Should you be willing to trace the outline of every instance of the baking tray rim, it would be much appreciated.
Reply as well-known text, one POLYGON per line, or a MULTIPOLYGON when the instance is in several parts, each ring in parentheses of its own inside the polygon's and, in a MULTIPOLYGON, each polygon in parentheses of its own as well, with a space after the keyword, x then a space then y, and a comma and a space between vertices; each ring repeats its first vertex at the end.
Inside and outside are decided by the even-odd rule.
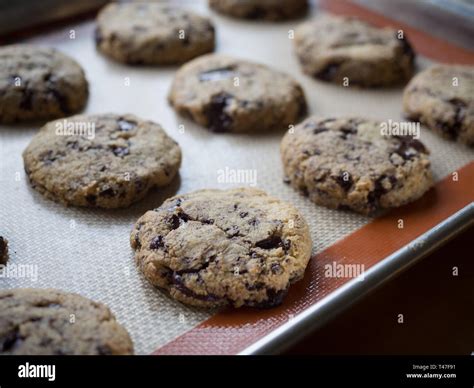
POLYGON ((238 355, 251 355, 274 354, 280 353, 313 331, 319 328, 366 295, 398 275, 440 247, 474 223, 474 201, 461 209, 393 253, 372 266, 364 274, 364 281, 355 278, 346 283, 313 305, 301 312, 290 320, 241 351, 238 355))

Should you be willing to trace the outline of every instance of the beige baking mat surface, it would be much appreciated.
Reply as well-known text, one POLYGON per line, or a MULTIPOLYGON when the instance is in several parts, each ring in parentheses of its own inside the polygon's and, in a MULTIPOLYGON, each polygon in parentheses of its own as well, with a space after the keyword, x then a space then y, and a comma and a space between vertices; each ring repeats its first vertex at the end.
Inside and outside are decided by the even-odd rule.
MULTIPOLYGON (((133 222, 147 210, 159 206, 163 199, 175 193, 210 187, 222 188, 252 183, 221 183, 219 177, 223 170, 246 170, 257 174, 257 186, 280 198, 291 202, 303 212, 310 225, 316 253, 368 222, 369 218, 346 212, 328 210, 314 205, 282 182, 282 169, 279 154, 279 142, 284 132, 254 135, 213 134, 176 115, 167 103, 166 96, 176 67, 158 68, 139 68, 124 66, 110 61, 97 53, 93 40, 93 22, 86 22, 75 27, 75 39, 69 39, 70 27, 31 39, 35 43, 55 47, 79 61, 85 69, 90 85, 90 99, 85 113, 128 112, 159 122, 182 147, 184 157, 179 179, 166 190, 153 192, 144 200, 125 210, 105 211, 65 207, 45 199, 30 188, 25 178, 21 153, 37 130, 37 126, 0 127, 0 234, 10 239, 10 264, 36 266, 38 278, 0 278, 0 288, 27 287, 51 287, 79 293, 92 299, 106 303, 131 334, 137 354, 147 354, 210 317, 210 313, 188 308, 170 299, 150 286, 136 271, 128 239, 133 222)), ((212 14, 217 31, 218 51, 261 62, 292 74, 304 87, 311 113, 328 116, 359 115, 384 120, 401 120, 401 88, 386 90, 364 90, 348 89, 317 81, 302 74, 292 50, 292 43, 287 32, 302 21, 276 24, 238 21, 212 14)), ((473 152, 464 146, 440 139, 423 128, 421 139, 430 149, 436 181, 474 159, 473 152)), ((203 3, 182 1, 203 14, 209 13, 203 3)), ((418 63, 422 69, 429 63, 420 57, 418 63)))

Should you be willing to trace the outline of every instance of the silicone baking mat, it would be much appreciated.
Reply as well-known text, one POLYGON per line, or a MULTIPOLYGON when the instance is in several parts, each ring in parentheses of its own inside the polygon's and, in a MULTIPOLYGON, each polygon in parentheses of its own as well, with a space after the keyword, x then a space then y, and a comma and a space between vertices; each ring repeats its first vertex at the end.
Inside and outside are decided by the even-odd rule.
MULTIPOLYGON (((325 277, 323 263, 363 264, 366 270, 473 201, 473 151, 462 145, 440 139, 429 131, 422 128, 421 139, 431 150, 432 168, 438 185, 419 201, 375 220, 349 212, 329 210, 315 205, 283 183, 279 146, 283 131, 260 134, 214 134, 176 115, 165 100, 176 67, 132 67, 114 63, 96 52, 93 37, 94 22, 90 21, 48 32, 27 40, 32 43, 55 47, 76 59, 85 69, 90 85, 90 98, 85 113, 128 112, 160 123, 182 147, 184 157, 179 177, 167 189, 153 191, 142 201, 127 209, 110 211, 64 207, 46 199, 30 188, 23 171, 22 152, 40 126, 31 125, 0 126, 0 233, 10 240, 10 264, 33 271, 0 279, 0 288, 27 287, 56 288, 78 293, 108 305, 130 333, 138 354, 163 353, 231 354, 240 352, 351 280, 325 277), (314 244, 313 255, 305 279, 292 287, 283 305, 272 310, 204 311, 190 308, 174 301, 149 285, 136 270, 129 244, 129 233, 134 221, 147 210, 158 206, 167 196, 202 188, 225 188, 253 183, 275 196, 292 203, 304 214, 309 223, 314 244), (256 174, 256 180, 237 183, 221 180, 223 172, 241 170, 256 174), (397 221, 401 217, 405 222, 405 229, 397 229, 397 221), (458 171, 458 181, 452 179, 452 171, 458 171)), ((228 18, 209 11, 204 1, 173 1, 211 16, 217 31, 217 51, 264 63, 291 74, 303 85, 311 113, 328 116, 360 115, 382 120, 401 120, 401 88, 374 90, 344 88, 307 77, 300 70, 288 32, 303 20, 279 23, 252 22, 228 18)), ((473 64, 474 54, 434 38, 398 22, 421 55, 416 60, 421 70, 433 60, 473 64)), ((391 24, 390 20, 345 1, 325 1, 310 10, 312 14, 325 11, 354 14, 380 25, 391 24)))

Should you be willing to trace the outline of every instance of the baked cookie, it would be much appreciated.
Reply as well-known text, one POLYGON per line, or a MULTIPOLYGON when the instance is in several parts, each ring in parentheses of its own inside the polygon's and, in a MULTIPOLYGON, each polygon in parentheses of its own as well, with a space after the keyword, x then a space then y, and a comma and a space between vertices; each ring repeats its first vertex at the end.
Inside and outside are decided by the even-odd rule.
POLYGON ((403 103, 404 111, 407 117, 420 122, 445 138, 454 139, 469 145, 474 146, 474 66, 448 65, 435 65, 421 72, 412 79, 404 91, 403 103))
POLYGON ((8 258, 8 240, 5 238, 1 236, 0 237, 0 264, 4 264, 7 262, 8 258))
POLYGON ((341 84, 348 78, 349 84, 365 87, 389 86, 406 80, 413 74, 415 55, 407 39, 398 39, 397 31, 390 28, 377 28, 357 19, 335 16, 323 15, 303 24, 296 29, 294 38, 296 53, 301 63, 304 72, 319 79, 341 84))
POLYGON ((160 187, 169 184, 178 171, 181 160, 181 151, 179 145, 165 133, 161 126, 153 122, 143 120, 131 114, 120 115, 110 114, 100 115, 79 115, 50 122, 40 130, 23 153, 25 170, 33 187, 50 199, 69 205, 108 208, 126 207, 144 197, 152 187, 160 187))
POLYGON ((306 111, 306 103, 304 94, 300 85, 288 75, 272 69, 267 66, 219 54, 210 54, 196 59, 182 66, 175 75, 168 98, 170 103, 179 113, 216 132, 247 132, 264 130, 288 128, 289 124, 294 124, 306 111))
POLYGON ((396 207, 415 200, 423 195, 432 186, 432 178, 428 156, 428 151, 421 142, 411 137, 381 136, 381 123, 369 120, 356 118, 324 118, 311 117, 296 126, 293 133, 288 132, 284 137, 281 144, 281 152, 284 169, 288 181, 295 188, 304 192, 316 204, 336 209, 348 209, 365 214, 373 213, 379 209, 396 207))
POLYGON ((114 355, 133 354, 133 344, 127 331, 118 323, 108 307, 100 303, 94 302, 79 295, 51 289, 25 289, 0 290, 0 354, 7 355, 114 355))
POLYGON ((108 4, 98 15, 95 37, 97 48, 102 52, 117 61, 130 64, 139 64, 162 65, 181 63, 197 56, 214 51, 215 35, 214 28, 209 19, 196 14, 190 11, 166 6, 156 3, 139 3, 108 4))
POLYGON ((308 9, 308 0, 209 0, 209 6, 218 12, 239 18, 250 19, 262 19, 274 21, 290 19, 302 16, 308 9))
POLYGON ((174 298, 184 303, 207 308, 229 306, 271 307, 281 303, 290 284, 302 278, 310 257, 312 245, 307 224, 298 211, 291 205, 269 196, 261 190, 246 188, 227 190, 202 190, 168 199, 159 208, 149 211, 138 220, 131 234, 131 245, 134 250, 137 264, 147 279, 154 285, 165 290, 174 298))
POLYGON ((47 48, 24 44, 17 44, 0 47, 0 123, 9 123, 21 121, 51 119, 66 116, 78 112, 84 107, 88 97, 88 84, 83 69, 76 61, 52 48, 47 48))

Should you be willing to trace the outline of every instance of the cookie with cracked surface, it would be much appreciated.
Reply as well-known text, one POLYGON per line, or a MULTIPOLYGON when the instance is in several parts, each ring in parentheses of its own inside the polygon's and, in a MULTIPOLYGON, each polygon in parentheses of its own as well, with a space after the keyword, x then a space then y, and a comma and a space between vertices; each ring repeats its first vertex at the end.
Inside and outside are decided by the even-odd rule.
POLYGON ((288 132, 284 137, 281 144, 282 161, 287 179, 292 186, 306 194, 316 204, 336 209, 348 209, 365 214, 371 214, 380 209, 396 207, 418 199, 432 186, 432 177, 428 155, 428 151, 421 142, 411 137, 382 136, 380 122, 359 118, 325 118, 311 117, 296 126, 293 133, 288 132))
POLYGON ((264 65, 219 54, 210 54, 196 59, 182 66, 175 75, 168 98, 170 103, 181 115, 185 116, 215 132, 252 132, 256 131, 288 128, 289 124, 294 124, 306 111, 306 102, 303 90, 299 84, 287 74, 272 69, 264 65))
POLYGON ((342 84, 347 76, 350 85, 366 87, 377 87, 393 85, 407 80, 413 73, 415 55, 407 39, 398 39, 397 31, 390 28, 377 28, 357 19, 335 16, 323 15, 304 23, 295 30, 295 48, 304 72, 319 79, 336 83, 342 84))
POLYGON ((154 3, 141 3, 108 4, 98 15, 95 34, 96 46, 103 53, 117 61, 129 64, 166 65, 182 63, 200 55, 214 51, 215 33, 214 28, 209 19, 190 11, 154 3))
POLYGON ((0 264, 4 264, 7 262, 8 258, 8 240, 5 238, 1 236, 0 237, 0 264))
POLYGON ((291 19, 304 15, 308 8, 308 0, 209 0, 209 6, 220 13, 243 19, 262 19, 271 21, 275 21, 291 19))
POLYGON ((167 291, 173 298, 184 303, 206 308, 232 306, 272 307, 281 303, 290 284, 302 278, 310 257, 312 244, 307 223, 298 211, 291 205, 269 196, 263 191, 246 187, 228 190, 201 190, 167 199, 159 208, 147 212, 137 222, 131 234, 131 243, 139 269, 152 284, 167 291))
POLYGON ((108 307, 101 303, 95 302, 76 294, 50 289, 39 289, 25 288, 25 289, 0 290, 0 354, 7 355, 118 355, 133 354, 133 344, 127 331, 118 323, 108 307), (72 314, 76 320, 71 322, 72 314))
POLYGON ((22 121, 50 119, 67 116, 80 111, 85 106, 88 96, 88 84, 83 69, 76 61, 54 49, 24 44, 8 45, 0 48, 0 123, 9 123, 22 121))
POLYGON ((169 137, 159 124, 141 119, 133 115, 101 114, 103 115, 78 115, 50 122, 40 129, 23 154, 25 170, 32 186, 47 197, 56 201, 69 205, 108 208, 126 207, 144 197, 151 188, 165 186, 170 183, 178 171, 181 161, 181 151, 179 145, 169 137))
POLYGON ((405 88, 403 100, 404 112, 408 118, 419 121, 435 132, 448 139, 456 140, 474 147, 474 66, 448 65, 435 65, 417 74, 405 88))

